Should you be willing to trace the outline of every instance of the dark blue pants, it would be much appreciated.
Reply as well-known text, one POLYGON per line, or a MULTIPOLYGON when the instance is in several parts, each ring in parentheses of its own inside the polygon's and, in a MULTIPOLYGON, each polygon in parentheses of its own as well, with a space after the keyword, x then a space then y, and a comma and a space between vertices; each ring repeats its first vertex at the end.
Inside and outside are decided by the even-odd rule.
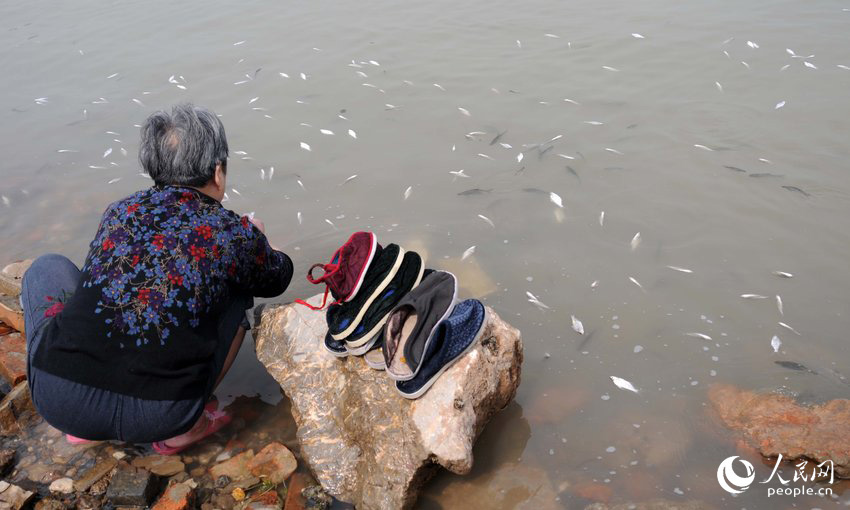
POLYGON ((73 293, 81 277, 81 271, 66 257, 56 254, 47 254, 36 259, 23 277, 21 301, 25 316, 25 328, 27 333, 28 379, 34 405, 47 422, 61 431, 83 439, 100 440, 117 440, 140 443, 164 440, 188 431, 199 418, 221 372, 234 338, 240 325, 249 329, 245 310, 253 306, 253 298, 244 295, 233 299, 219 320, 219 336, 206 396, 188 400, 145 400, 73 382, 33 367, 31 361, 42 337, 43 326, 52 319, 44 316, 45 307, 51 305, 44 296, 60 296, 73 293))

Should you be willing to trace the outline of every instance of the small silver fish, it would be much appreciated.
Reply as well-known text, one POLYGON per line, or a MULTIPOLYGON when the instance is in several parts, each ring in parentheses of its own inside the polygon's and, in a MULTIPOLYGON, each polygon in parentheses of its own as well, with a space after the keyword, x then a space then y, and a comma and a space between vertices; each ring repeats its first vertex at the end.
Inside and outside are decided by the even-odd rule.
POLYGON ((686 333, 687 336, 689 336, 702 339, 708 341, 712 341, 712 338, 708 335, 702 333, 694 332, 689 332, 691 333, 686 333))
POLYGON ((642 290, 644 290, 643 286, 633 277, 629 277, 629 280, 642 290))
POLYGON ((345 179, 343 183, 339 184, 341 185, 344 185, 358 177, 358 174, 354 174, 345 179))
POLYGON ((303 222, 302 214, 299 210, 299 212, 297 212, 297 218, 299 225, 303 222))
POLYGON ((470 112, 466 109, 461 107, 456 108, 464 115, 468 117, 472 116, 471 115, 470 112))
POLYGON ((573 315, 571 315, 572 328, 573 330, 581 335, 584 335, 585 331, 582 322, 573 315))
POLYGON ((635 388, 633 384, 627 380, 619 377, 614 376, 610 376, 612 381, 618 388, 636 393, 639 393, 639 390, 635 388))
POLYGON ((785 278, 793 278, 794 275, 790 273, 782 271, 773 271, 772 273, 773 275, 785 278))
POLYGON ((797 335, 800 336, 802 335, 792 327, 787 324, 783 322, 778 322, 779 325, 791 331, 797 335))
POLYGON ((604 210, 600 212, 599 218, 599 222, 600 226, 604 226, 605 212, 604 210))
POLYGON ((740 297, 746 299, 767 299, 767 296, 760 295, 758 294, 741 294, 740 297))
POLYGON ((357 135, 355 131, 351 129, 349 129, 348 132, 349 136, 355 139, 357 139, 357 135))
POLYGON ((776 354, 777 353, 778 353, 782 343, 779 337, 775 335, 774 335, 771 340, 771 346, 776 354))
POLYGON ((778 295, 776 295, 776 301, 778 310, 780 314, 780 315, 784 315, 783 304, 781 297, 778 295))
POLYGON ((637 249, 640 244, 641 240, 641 236, 640 232, 637 232, 632 239, 630 243, 631 249, 632 253, 633 252, 637 249))
POLYGON ((412 192, 412 186, 408 186, 404 192, 404 200, 407 200, 410 196, 412 192))
POLYGON ((491 227, 495 228, 495 226, 492 220, 491 220, 487 217, 481 214, 478 214, 478 217, 489 224, 491 227))
POLYGON ((300 147, 305 150, 307 151, 311 151, 311 149, 310 145, 304 142, 300 142, 300 147))
POLYGON ((475 251, 476 247, 477 246, 473 245, 463 252, 461 259, 461 261, 463 261, 470 257, 475 251))
POLYGON ((693 273, 693 271, 692 270, 676 266, 668 265, 666 267, 672 270, 685 273, 693 273))

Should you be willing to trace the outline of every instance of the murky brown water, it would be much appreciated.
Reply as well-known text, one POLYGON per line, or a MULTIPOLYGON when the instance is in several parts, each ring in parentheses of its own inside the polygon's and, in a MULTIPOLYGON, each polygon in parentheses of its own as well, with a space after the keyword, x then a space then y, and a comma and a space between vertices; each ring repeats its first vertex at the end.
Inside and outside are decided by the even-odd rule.
MULTIPOLYGON (((299 272, 327 256, 352 230, 370 228, 383 240, 426 251, 431 266, 455 269, 467 291, 485 300, 523 332, 527 358, 517 399, 482 437, 475 473, 469 477, 440 476, 423 497, 422 508, 518 508, 536 499, 581 508, 580 494, 611 492, 611 501, 700 498, 722 508, 828 507, 837 503, 817 498, 767 500, 763 485, 732 499, 715 481, 719 461, 736 453, 729 436, 706 416, 706 388, 717 380, 765 390, 783 388, 811 401, 848 395, 849 357, 846 346, 850 297, 849 169, 850 5, 841 1, 601 2, 520 2, 121 2, 6 1, 0 5, 0 69, 3 73, 0 202, 0 261, 58 250, 80 263, 105 204, 151 183, 138 175, 136 126, 154 109, 189 99, 223 115, 233 153, 228 207, 265 219, 271 239, 292 255, 299 272), (773 363, 782 359, 805 364, 821 375, 789 371, 773 363), (628 379, 641 391, 637 395, 613 386, 609 375, 628 379), (571 330, 570 314, 584 322, 584 338, 571 330), (558 137, 552 149, 523 147, 558 137), (473 244, 476 253, 461 264, 459 257, 473 244), (742 293, 762 294, 770 299, 743 300, 742 293), (773 334, 783 342, 778 354, 770 346, 773 334), (642 241, 633 252, 629 243, 638 231, 642 241), (528 302, 529 291, 551 309, 528 302), (549 199, 553 191, 562 199, 563 209, 549 199), (491 192, 459 196, 473 187, 491 192), (783 298, 784 316, 777 309, 775 294, 783 298), (686 334, 709 334, 709 342, 686 334)), ((248 350, 223 391, 277 396, 273 381, 262 377, 248 350)), ((285 300, 316 291, 298 277, 285 300)), ((761 481, 772 469, 750 458, 761 481)))

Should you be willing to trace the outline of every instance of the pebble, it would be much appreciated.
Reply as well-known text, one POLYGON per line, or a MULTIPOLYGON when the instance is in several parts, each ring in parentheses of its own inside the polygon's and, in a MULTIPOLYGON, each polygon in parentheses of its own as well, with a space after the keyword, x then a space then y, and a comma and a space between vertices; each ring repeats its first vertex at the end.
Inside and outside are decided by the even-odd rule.
POLYGON ((50 483, 49 490, 52 492, 64 494, 69 494, 74 491, 73 484, 73 480, 70 478, 60 478, 50 483))

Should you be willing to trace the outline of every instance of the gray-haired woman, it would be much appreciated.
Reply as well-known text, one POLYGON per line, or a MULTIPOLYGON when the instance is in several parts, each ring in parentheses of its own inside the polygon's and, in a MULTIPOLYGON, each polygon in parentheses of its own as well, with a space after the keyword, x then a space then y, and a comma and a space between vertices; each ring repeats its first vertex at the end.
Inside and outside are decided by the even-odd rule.
POLYGON ((288 256, 270 247, 261 221, 239 216, 220 205, 225 191, 228 147, 223 127, 216 115, 205 109, 186 104, 173 107, 171 113, 156 112, 147 119, 141 130, 140 163, 156 185, 108 205, 81 271, 64 256, 51 254, 38 257, 24 276, 22 294, 29 354, 28 375, 34 404, 46 421, 67 434, 69 442, 116 439, 131 442, 154 442, 154 449, 163 454, 175 453, 226 425, 231 417, 217 409, 210 397, 236 356, 248 326, 245 310, 253 306, 253 296, 272 297, 284 292, 292 276, 292 263, 288 256))

